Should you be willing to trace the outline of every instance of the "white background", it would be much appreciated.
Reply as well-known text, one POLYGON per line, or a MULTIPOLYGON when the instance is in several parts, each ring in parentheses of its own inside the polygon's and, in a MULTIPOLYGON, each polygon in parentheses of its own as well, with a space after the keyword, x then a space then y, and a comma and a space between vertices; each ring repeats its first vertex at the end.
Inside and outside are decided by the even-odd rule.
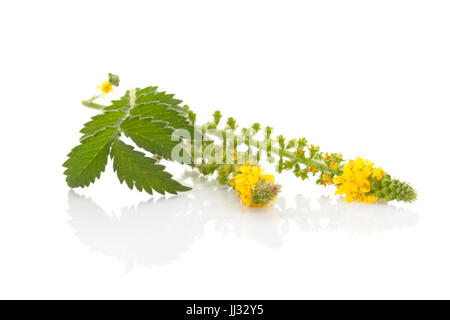
POLYGON ((449 215, 448 203, 449 185, 448 113, 450 100, 450 2, 444 1, 107 1, 3 1, 0 5, 1 170, 0 233, 0 298, 421 298, 450 298, 449 215), (62 164, 71 148, 77 144, 80 128, 95 112, 81 106, 80 101, 90 97, 109 72, 119 73, 123 82, 116 95, 133 86, 157 85, 181 98, 197 112, 200 120, 205 122, 216 108, 246 126, 256 121, 290 137, 306 137, 325 151, 342 152, 347 159, 363 155, 395 176, 410 182, 418 189, 419 199, 414 205, 346 204, 335 197, 332 191, 287 175, 277 176, 284 190, 274 207, 258 211, 242 208, 233 193, 197 177, 179 165, 168 168, 195 190, 169 199, 148 196, 119 184, 109 164, 101 179, 88 188, 70 191, 65 182, 62 164))

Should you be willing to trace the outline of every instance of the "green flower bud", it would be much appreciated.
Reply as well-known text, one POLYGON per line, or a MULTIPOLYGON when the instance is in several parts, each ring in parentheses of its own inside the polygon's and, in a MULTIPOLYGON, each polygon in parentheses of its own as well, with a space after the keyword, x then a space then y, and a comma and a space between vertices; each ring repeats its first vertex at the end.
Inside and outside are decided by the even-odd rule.
POLYGON ((196 113, 192 112, 194 111, 189 111, 188 114, 188 118, 192 124, 195 124, 196 120, 196 113))
POLYGON ((284 136, 280 135, 276 138, 278 138, 278 142, 281 150, 284 150, 285 148, 285 140, 284 136))
POLYGON ((229 129, 234 130, 237 128, 236 120, 234 118, 230 117, 227 120, 227 125, 229 129))
POLYGON ((385 186, 385 187, 390 185, 391 183, 391 181, 387 179, 383 179, 385 180, 382 180, 382 185, 385 186))
POLYGON ((386 195, 390 194, 391 190, 387 187, 385 187, 380 191, 385 195, 386 195))
POLYGON ((254 123, 251 127, 255 132, 255 133, 259 132, 259 131, 261 127, 259 123, 254 123))
POLYGON ((218 110, 216 111, 215 111, 213 115, 214 121, 214 122, 216 125, 216 127, 219 123, 222 117, 222 115, 220 111, 218 110))
POLYGON ((280 185, 270 183, 265 181, 261 179, 256 185, 253 191, 252 196, 252 202, 255 204, 264 205, 273 200, 279 193, 281 189, 280 185))
POLYGON ((308 142, 305 138, 302 138, 298 140, 298 148, 302 149, 304 149, 302 148, 306 146, 308 142))
POLYGON ((110 85, 117 86, 115 87, 119 86, 120 82, 120 79, 118 75, 115 75, 111 73, 109 73, 108 76, 108 82, 112 84, 110 85))
POLYGON ((396 179, 384 179, 382 182, 383 187, 381 191, 384 196, 378 198, 383 198, 388 201, 395 200, 410 202, 415 201, 417 197, 416 191, 408 184, 403 182, 396 179))
POLYGON ((370 184, 371 184, 371 190, 377 190, 381 189, 381 187, 379 181, 375 180, 372 180, 370 184))
POLYGON ((293 139, 289 140, 289 141, 286 148, 288 149, 293 148, 295 147, 296 141, 293 139))

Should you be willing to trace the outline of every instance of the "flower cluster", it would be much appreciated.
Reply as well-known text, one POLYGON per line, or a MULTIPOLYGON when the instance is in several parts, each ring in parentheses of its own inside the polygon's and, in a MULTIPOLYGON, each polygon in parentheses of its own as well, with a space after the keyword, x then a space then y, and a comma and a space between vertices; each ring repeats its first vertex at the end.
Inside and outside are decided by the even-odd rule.
MULTIPOLYGON (((316 183, 325 186, 337 186, 337 194, 345 196, 347 202, 358 201, 370 203, 380 200, 390 201, 395 200, 409 202, 414 201, 417 197, 416 191, 407 183, 394 179, 382 169, 374 167, 374 164, 366 160, 359 158, 355 160, 345 161, 341 153, 323 153, 318 146, 311 144, 304 138, 286 140, 282 135, 272 138, 273 129, 269 127, 261 128, 258 122, 247 128, 241 128, 241 133, 236 132, 238 126, 235 119, 228 118, 225 129, 219 132, 223 135, 231 132, 234 142, 234 154, 240 159, 247 159, 252 152, 252 148, 256 148, 256 164, 260 164, 262 152, 266 152, 266 160, 273 164, 278 155, 278 160, 276 166, 277 172, 290 171, 303 180, 316 176, 316 183), (262 129, 264 140, 254 141, 250 143, 248 137, 252 137, 262 129), (247 145, 247 151, 237 152, 238 140, 247 145), (268 148, 262 148, 263 144, 268 148)), ((207 175, 218 172, 217 178, 220 183, 227 184, 236 173, 237 168, 236 164, 226 166, 214 163, 203 163, 198 166, 201 173, 207 175)), ((214 120, 207 123, 201 127, 203 131, 212 128, 217 129, 222 115, 220 111, 216 111, 213 116, 214 120)), ((193 111, 187 108, 189 118, 194 125, 196 116, 193 111)), ((249 198, 249 192, 243 192, 245 200, 249 198)))
POLYGON ((236 173, 233 178, 230 179, 229 183, 235 190, 244 205, 251 207, 263 207, 275 200, 280 190, 280 186, 275 183, 273 175, 267 174, 264 173, 260 166, 247 163, 248 164, 238 165, 236 167, 236 173))
POLYGON ((333 184, 332 181, 335 176, 341 174, 342 170, 342 164, 344 161, 342 154, 334 153, 323 153, 318 146, 311 144, 304 138, 290 140, 285 144, 285 138, 280 134, 274 142, 278 144, 280 157, 278 162, 277 171, 280 173, 286 170, 292 170, 295 175, 303 180, 307 179, 311 176, 318 176, 316 183, 324 186, 333 184))
POLYGON ((376 202, 378 198, 375 194, 376 191, 371 189, 371 180, 375 179, 379 181, 383 180, 384 172, 382 168, 374 168, 374 163, 358 157, 356 160, 351 160, 344 166, 342 175, 334 177, 333 181, 337 186, 336 194, 342 195, 346 195, 346 201, 349 203, 355 200, 358 201, 368 203, 376 202))

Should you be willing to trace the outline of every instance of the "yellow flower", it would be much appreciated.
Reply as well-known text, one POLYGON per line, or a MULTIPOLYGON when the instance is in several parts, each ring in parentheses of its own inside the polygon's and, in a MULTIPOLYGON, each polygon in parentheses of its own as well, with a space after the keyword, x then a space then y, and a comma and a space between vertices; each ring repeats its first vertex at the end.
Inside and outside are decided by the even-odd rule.
POLYGON ((350 160, 343 168, 343 174, 339 176, 334 177, 333 181, 337 186, 336 194, 345 195, 347 202, 358 201, 368 203, 376 202, 379 199, 371 191, 370 177, 378 180, 382 179, 384 172, 381 168, 373 168, 374 163, 358 157, 356 160, 350 160))
POLYGON ((329 175, 325 174, 322 175, 322 179, 324 183, 324 184, 329 185, 331 185, 333 182, 330 177, 329 175))
POLYGON ((365 197, 364 200, 365 203, 372 203, 377 201, 378 199, 375 195, 371 194, 371 195, 365 197))
POLYGON ((339 166, 337 163, 333 162, 330 163, 332 169, 335 170, 336 170, 340 167, 339 166))
POLYGON ((106 94, 107 94, 111 92, 115 92, 113 90, 112 84, 110 82, 106 81, 105 81, 101 84, 96 87, 102 91, 101 94, 103 98, 106 94))
POLYGON ((275 179, 273 175, 263 173, 261 167, 257 165, 253 165, 248 163, 248 164, 239 165, 235 168, 238 173, 228 182, 235 189, 243 204, 250 207, 263 207, 269 204, 273 201, 275 201, 280 189, 280 186, 275 184, 275 179))
POLYGON ((333 181, 335 185, 336 184, 341 184, 345 182, 345 179, 343 175, 342 176, 338 176, 334 177, 333 181))
POLYGON ((372 173, 373 176, 378 180, 379 180, 379 181, 383 179, 384 174, 384 170, 381 168, 375 168, 372 173))

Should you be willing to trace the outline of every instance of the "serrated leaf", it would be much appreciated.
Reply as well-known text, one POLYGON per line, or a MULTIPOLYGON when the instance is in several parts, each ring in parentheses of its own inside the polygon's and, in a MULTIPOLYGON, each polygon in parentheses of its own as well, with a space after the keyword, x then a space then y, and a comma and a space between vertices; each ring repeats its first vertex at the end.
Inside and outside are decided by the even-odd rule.
MULTIPOLYGON (((185 113, 187 111, 183 108, 179 106, 183 101, 174 98, 174 94, 168 94, 165 92, 158 92, 156 86, 152 86, 141 89, 136 89, 136 104, 150 102, 159 102, 168 104, 171 108, 181 113, 185 113)), ((109 111, 122 109, 120 110, 126 111, 130 108, 129 101, 129 91, 127 91, 125 95, 118 100, 112 101, 110 106, 106 107, 105 110, 109 111)))
MULTIPOLYGON (((121 130, 140 147, 157 155, 170 159, 172 150, 179 142, 170 140, 174 129, 186 129, 193 133, 193 128, 185 118, 186 110, 179 106, 182 101, 174 98, 173 94, 157 91, 157 87, 148 87, 143 89, 136 89, 136 106, 149 103, 154 107, 151 111, 144 108, 138 109, 142 114, 136 111, 131 114, 130 98, 129 91, 118 100, 112 101, 110 106, 104 109, 104 113, 92 117, 90 121, 85 124, 81 131, 83 134, 80 145, 74 148, 69 155, 69 159, 63 164, 66 168, 67 182, 70 187, 84 187, 95 181, 105 169, 112 141, 119 138, 121 130)), ((119 148, 116 142, 116 162, 123 165, 117 165, 116 169, 124 173, 123 177, 118 171, 119 179, 126 180, 129 187, 132 183, 140 190, 144 189, 150 193, 152 189, 162 193, 166 192, 175 193, 179 191, 185 191, 190 190, 171 179, 171 175, 163 171, 164 167, 155 164, 154 159, 147 158, 141 153, 135 150, 130 146, 119 148), (144 170, 143 163, 147 165, 153 165, 152 170, 156 174, 154 178, 147 172, 141 177, 135 178, 140 173, 130 169, 127 165, 144 170), (153 183, 155 179, 164 182, 162 186, 153 183), (129 173, 130 177, 124 176, 129 173), (135 158, 131 160, 126 157, 135 158)))
POLYGON ((155 91, 148 94, 142 95, 136 98, 136 104, 140 103, 153 102, 157 102, 164 103, 168 105, 173 109, 181 113, 185 113, 186 111, 185 109, 179 106, 182 102, 182 100, 176 99, 174 98, 175 94, 168 94, 165 92, 159 92, 155 91))
MULTIPOLYGON (((117 110, 122 109, 126 110, 130 108, 129 101, 129 91, 125 91, 127 92, 118 100, 113 100, 111 101, 111 105, 105 108, 106 111, 117 110)), ((142 89, 137 88, 136 91, 136 98, 140 98, 142 95, 146 95, 156 91, 158 87, 154 86, 150 86, 142 89)))
POLYGON ((170 105, 164 103, 158 102, 146 102, 144 103, 137 104, 134 108, 130 110, 130 115, 138 115, 142 118, 152 118, 156 120, 166 121, 168 126, 174 129, 185 129, 189 131, 192 136, 194 130, 193 126, 189 124, 186 117, 182 115, 177 111, 170 108, 170 105))
POLYGON ((99 130, 109 126, 113 126, 126 115, 124 112, 119 110, 120 111, 112 111, 93 116, 89 122, 85 123, 83 128, 79 131, 84 134, 81 139, 83 139, 99 130))
POLYGON ((125 181, 130 189, 134 187, 140 191, 144 190, 151 195, 153 191, 163 194, 166 192, 173 194, 184 191, 189 191, 191 188, 184 186, 172 179, 172 175, 165 171, 164 172, 165 167, 156 163, 154 159, 147 157, 142 153, 136 150, 131 146, 124 143, 119 138, 115 138, 112 144, 111 151, 111 156, 113 159, 113 166, 121 183, 125 181))
POLYGON ((68 155, 69 159, 62 165, 67 168, 64 173, 67 176, 66 181, 71 188, 87 186, 98 178, 104 170, 107 162, 110 145, 113 135, 117 132, 117 128, 111 127, 107 127, 89 136, 82 140, 80 145, 76 146, 68 155))
POLYGON ((133 140, 136 144, 138 146, 148 151, 161 156, 167 159, 170 159, 172 150, 180 141, 172 141, 171 137, 173 130, 167 127, 165 122, 155 121, 151 118, 140 118, 138 115, 124 120, 120 127, 124 134, 133 140))

